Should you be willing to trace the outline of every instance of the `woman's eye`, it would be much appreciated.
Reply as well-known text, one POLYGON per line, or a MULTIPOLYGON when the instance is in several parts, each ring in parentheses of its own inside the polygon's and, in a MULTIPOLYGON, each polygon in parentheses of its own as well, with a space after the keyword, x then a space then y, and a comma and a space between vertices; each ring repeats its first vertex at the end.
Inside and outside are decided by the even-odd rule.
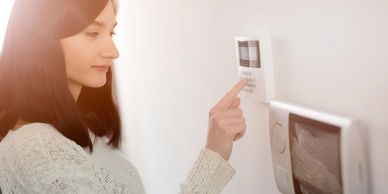
POLYGON ((116 35, 116 32, 111 32, 110 35, 112 36, 116 35))
POLYGON ((97 32, 89 32, 85 34, 90 37, 95 37, 99 35, 99 33, 97 32))

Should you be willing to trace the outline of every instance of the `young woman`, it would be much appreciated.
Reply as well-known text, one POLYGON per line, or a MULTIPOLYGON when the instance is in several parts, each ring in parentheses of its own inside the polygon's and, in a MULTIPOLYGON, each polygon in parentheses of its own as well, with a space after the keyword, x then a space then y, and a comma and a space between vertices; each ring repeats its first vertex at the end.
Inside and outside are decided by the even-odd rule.
MULTIPOLYGON (((118 149, 120 144, 121 128, 117 106, 112 95, 112 63, 119 55, 112 38, 116 24, 117 5, 114 0, 16 0, 10 17, 0 60, 0 187, 3 193, 130 193, 145 193, 140 177, 135 167, 125 159, 118 149)), ((234 141, 242 137, 246 128, 240 105, 238 94, 245 84, 242 78, 209 112, 209 128, 206 147, 202 149, 191 171, 181 187, 181 193, 220 193, 235 172, 228 162, 234 141)))

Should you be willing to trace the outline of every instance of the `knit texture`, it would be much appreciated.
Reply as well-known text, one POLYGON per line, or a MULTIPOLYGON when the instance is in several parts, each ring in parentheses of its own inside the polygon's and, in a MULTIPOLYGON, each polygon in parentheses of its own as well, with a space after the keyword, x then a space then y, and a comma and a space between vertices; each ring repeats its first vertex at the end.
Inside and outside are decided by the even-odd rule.
MULTIPOLYGON (((90 154, 89 152, 61 134, 52 125, 44 123, 32 123, 23 126, 15 131, 10 131, 7 135, 0 143, 0 187, 3 194, 10 193, 16 194, 29 193, 33 194, 38 193, 42 194, 47 193, 76 193, 117 194, 127 193, 136 194, 144 194, 145 192, 141 179, 136 169, 125 157, 119 150, 111 148, 107 143, 108 138, 97 138, 91 133, 91 137, 94 143, 94 151, 90 154)), ((229 180, 231 179, 235 172, 231 165, 215 152, 204 148, 202 149, 187 178, 180 187, 180 194, 199 193, 207 193, 211 194, 220 193, 229 180)))

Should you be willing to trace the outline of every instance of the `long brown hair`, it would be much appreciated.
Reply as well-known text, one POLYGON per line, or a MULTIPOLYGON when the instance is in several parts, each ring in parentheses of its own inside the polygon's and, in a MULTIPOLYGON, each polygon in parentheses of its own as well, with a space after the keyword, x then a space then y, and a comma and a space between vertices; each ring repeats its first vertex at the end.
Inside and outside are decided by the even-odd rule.
MULTIPOLYGON (((4 40, 3 48, 0 57, 0 141, 14 126, 19 118, 27 123, 36 122, 49 123, 65 136, 83 147, 88 147, 92 153, 93 146, 88 133, 88 129, 99 136, 110 136, 110 145, 115 148, 119 146, 121 134, 121 125, 119 112, 112 96, 112 70, 107 71, 107 82, 103 87, 97 88, 83 87, 77 101, 73 98, 67 85, 66 70, 64 54, 60 43, 60 39, 74 35, 80 32, 96 19, 110 0, 16 0, 11 13, 4 40)), ((117 4, 113 1, 115 12, 117 12, 117 4)))

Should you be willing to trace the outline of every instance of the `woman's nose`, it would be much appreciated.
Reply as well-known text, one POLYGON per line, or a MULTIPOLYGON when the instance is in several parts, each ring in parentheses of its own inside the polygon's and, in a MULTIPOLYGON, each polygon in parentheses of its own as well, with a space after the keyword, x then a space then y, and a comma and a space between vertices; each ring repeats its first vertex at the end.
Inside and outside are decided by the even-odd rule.
POLYGON ((104 46, 103 44, 102 53, 102 57, 104 58, 108 58, 115 59, 119 57, 119 52, 113 40, 109 40, 111 41, 107 41, 107 42, 104 46))

